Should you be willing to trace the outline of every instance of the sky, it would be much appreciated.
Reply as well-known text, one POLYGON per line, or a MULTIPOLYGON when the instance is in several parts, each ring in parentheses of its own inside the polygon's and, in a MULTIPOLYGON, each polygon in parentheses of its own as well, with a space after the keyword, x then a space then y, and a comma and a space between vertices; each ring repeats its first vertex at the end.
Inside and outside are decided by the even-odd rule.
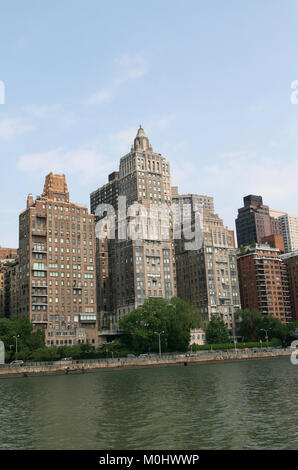
POLYGON ((130 0, 65 0, 61 1, 3 0, 0 7, 0 83, 5 84, 5 103, 0 105, 0 246, 18 247, 18 215, 25 209, 28 192, 37 195, 42 193, 45 175, 51 171, 66 174, 71 200, 89 206, 89 194, 107 181, 108 173, 118 169, 119 159, 129 151, 139 125, 143 126, 155 151, 165 156, 171 165, 172 185, 178 185, 180 193, 206 194, 214 197, 216 211, 230 228, 234 229, 234 220, 246 194, 262 195, 264 202, 272 208, 298 215, 298 104, 293 104, 291 84, 298 79, 298 0, 225 0, 152 0, 145 2, 130 0))

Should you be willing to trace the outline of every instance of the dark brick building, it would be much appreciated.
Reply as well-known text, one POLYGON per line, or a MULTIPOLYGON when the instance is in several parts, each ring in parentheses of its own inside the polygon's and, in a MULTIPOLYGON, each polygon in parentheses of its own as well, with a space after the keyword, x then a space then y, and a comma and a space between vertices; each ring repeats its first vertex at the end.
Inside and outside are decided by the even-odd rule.
POLYGON ((246 246, 255 243, 261 243, 261 240, 265 237, 274 234, 280 234, 280 228, 278 220, 270 216, 269 211, 269 206, 263 204, 262 196, 250 195, 243 198, 244 206, 238 210, 238 216, 236 220, 236 226, 238 246, 246 246))

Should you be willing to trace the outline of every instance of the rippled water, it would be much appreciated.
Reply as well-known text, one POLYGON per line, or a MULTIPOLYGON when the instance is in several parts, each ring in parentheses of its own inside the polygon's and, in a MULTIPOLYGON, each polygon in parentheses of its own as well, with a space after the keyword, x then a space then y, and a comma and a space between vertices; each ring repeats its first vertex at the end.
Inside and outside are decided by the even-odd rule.
POLYGON ((216 363, 204 365, 105 371, 82 375, 5 379, 0 380, 0 449, 157 449, 298 449, 298 405, 297 400, 298 366, 293 366, 288 358, 229 363, 216 363))

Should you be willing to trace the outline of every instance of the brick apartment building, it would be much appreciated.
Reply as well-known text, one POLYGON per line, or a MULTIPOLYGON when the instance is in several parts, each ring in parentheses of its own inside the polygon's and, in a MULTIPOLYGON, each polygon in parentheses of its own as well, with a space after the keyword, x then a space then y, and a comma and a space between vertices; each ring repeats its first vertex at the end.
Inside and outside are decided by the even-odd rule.
POLYGON ((26 210, 19 215, 19 286, 20 294, 18 315, 29 317, 34 329, 40 328, 45 330, 46 345, 68 345, 87 342, 97 345, 98 331, 96 292, 96 278, 94 216, 89 214, 87 208, 69 201, 69 193, 64 175, 56 175, 51 173, 46 176, 43 194, 34 200, 32 195, 28 196, 26 210))
POLYGON ((281 253, 279 249, 272 247, 268 244, 256 244, 247 247, 243 247, 238 250, 238 270, 240 291, 242 308, 251 310, 256 309, 260 311, 263 315, 271 315, 279 319, 284 323, 292 321, 293 317, 293 313, 291 307, 289 285, 288 275, 286 267, 281 258, 281 253))

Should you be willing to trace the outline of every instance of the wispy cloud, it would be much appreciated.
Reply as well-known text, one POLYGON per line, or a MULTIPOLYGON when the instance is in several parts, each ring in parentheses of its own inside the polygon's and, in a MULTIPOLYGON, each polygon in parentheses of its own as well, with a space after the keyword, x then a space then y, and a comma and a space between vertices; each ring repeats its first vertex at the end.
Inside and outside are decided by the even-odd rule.
POLYGON ((90 146, 70 150, 63 148, 58 148, 43 152, 21 155, 17 163, 17 170, 28 173, 43 173, 45 174, 51 171, 59 173, 70 174, 75 174, 79 176, 82 184, 88 183, 98 179, 101 174, 107 175, 111 170, 111 166, 113 163, 110 158, 94 148, 90 146))
POLYGON ((60 104, 55 104, 51 105, 28 105, 22 108, 21 112, 27 115, 32 119, 37 121, 48 120, 53 120, 61 127, 68 127, 78 122, 79 118, 76 114, 68 111, 60 104))
POLYGON ((29 132, 33 132, 36 128, 35 124, 31 120, 24 118, 0 118, 0 140, 6 141, 10 141, 18 136, 29 132))
POLYGON ((78 122, 79 118, 74 114, 65 110, 62 105, 58 104, 52 105, 27 105, 20 108, 17 114, 17 117, 5 115, 4 117, 0 118, 0 140, 5 141, 12 141, 17 137, 24 134, 33 132, 37 130, 42 121, 50 120, 54 122, 54 125, 63 128, 71 126, 78 122))
POLYGON ((250 158, 254 156, 255 156, 255 154, 247 151, 238 151, 234 152, 224 152, 219 154, 220 159, 229 160, 241 159, 246 158, 250 158))
POLYGON ((132 80, 135 80, 140 78, 146 74, 148 70, 148 65, 147 61, 143 55, 139 54, 132 55, 130 54, 124 54, 115 59, 115 61, 119 69, 117 75, 111 80, 111 86, 105 87, 94 93, 87 99, 86 104, 98 104, 110 101, 118 93, 120 88, 126 83, 132 80))

